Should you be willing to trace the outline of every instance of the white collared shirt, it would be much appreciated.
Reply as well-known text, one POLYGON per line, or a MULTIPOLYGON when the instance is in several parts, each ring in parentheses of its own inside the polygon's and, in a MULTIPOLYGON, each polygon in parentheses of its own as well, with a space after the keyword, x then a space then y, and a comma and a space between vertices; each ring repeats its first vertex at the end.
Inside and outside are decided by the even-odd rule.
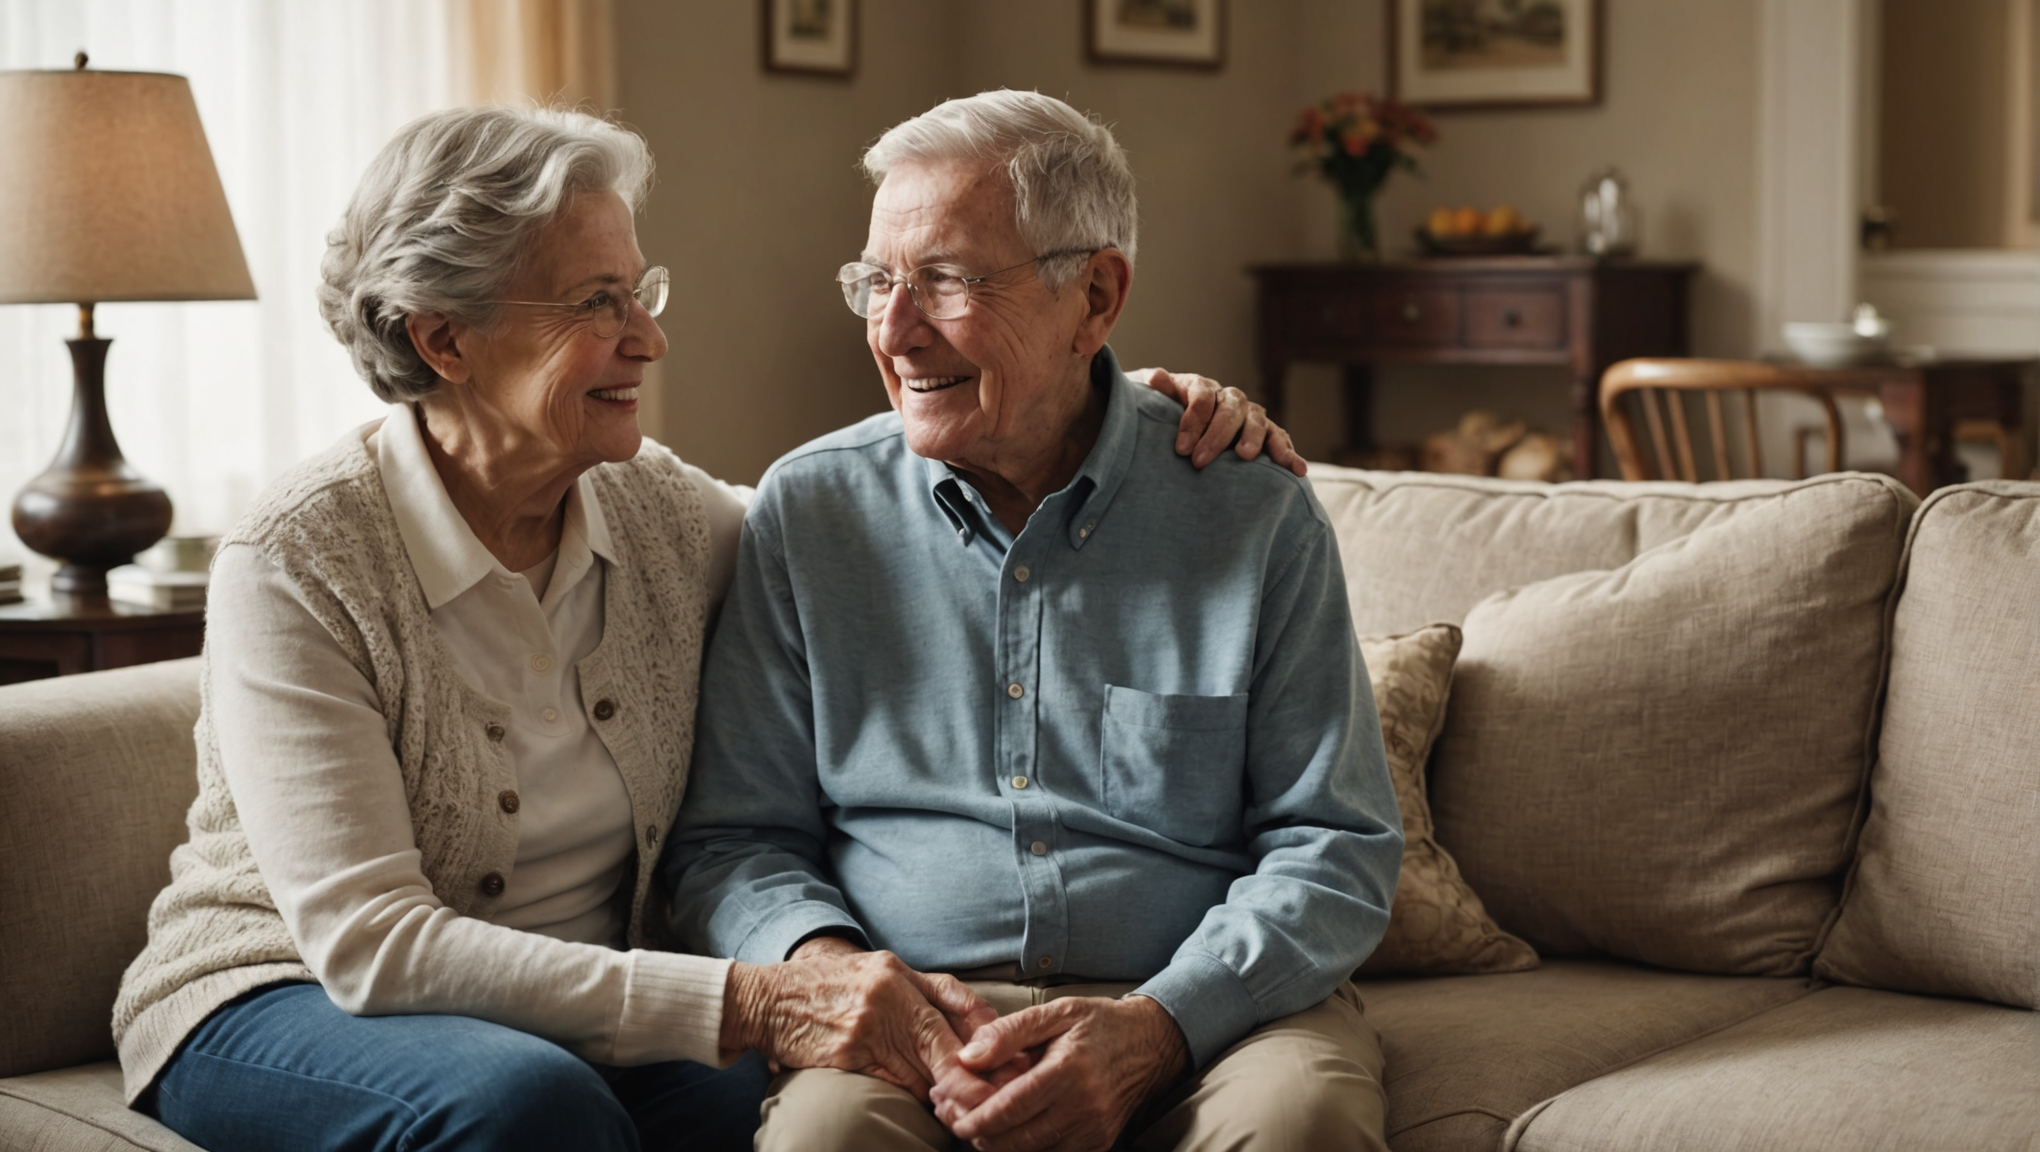
POLYGON ((568 489, 559 550, 538 568, 550 568, 542 601, 524 575, 513 574, 482 545, 454 505, 430 457, 416 419, 392 416, 368 441, 432 618, 464 679, 477 691, 512 708, 505 745, 517 773, 518 853, 492 922, 585 943, 615 944, 626 913, 613 899, 635 841, 630 801, 615 761, 589 722, 579 694, 578 663, 593 652, 602 638, 605 567, 615 561, 607 524, 586 473, 568 489))

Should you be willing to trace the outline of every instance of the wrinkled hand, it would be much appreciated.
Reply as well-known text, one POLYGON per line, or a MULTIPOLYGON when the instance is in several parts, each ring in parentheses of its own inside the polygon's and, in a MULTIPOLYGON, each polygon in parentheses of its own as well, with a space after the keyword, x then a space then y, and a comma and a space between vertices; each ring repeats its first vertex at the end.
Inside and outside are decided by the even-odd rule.
POLYGON ((932 1092, 937 1117, 957 1136, 984 1152, 1031 1152, 1038 1149, 1097 1152, 1110 1148, 1143 1100, 1174 1081, 1188 1066, 1188 1049, 1179 1027, 1159 1003, 1142 995, 1120 999, 1068 997, 1018 1012, 980 1027, 932 1092), (1009 1066, 1018 1058, 1031 1057, 1031 1065, 1009 1066))
POLYGON ((957 1049, 979 1029, 996 1019, 996 1011, 953 977, 916 972, 889 952, 865 952, 845 940, 823 937, 805 943, 787 962, 769 965, 734 964, 726 993, 722 1046, 730 1050, 756 1049, 765 1053, 776 1071, 782 1068, 831 1067, 868 1074, 909 1091, 925 1102, 935 1081, 955 1063, 957 1049))
POLYGON ((1163 369, 1145 368, 1127 372, 1128 377, 1151 387, 1185 405, 1175 448, 1178 455, 1190 455, 1193 465, 1203 469, 1231 445, 1242 460, 1256 459, 1265 448, 1271 460, 1300 476, 1307 474, 1307 465, 1286 430, 1270 421, 1263 406, 1249 400, 1243 391, 1194 374, 1173 374, 1163 369))

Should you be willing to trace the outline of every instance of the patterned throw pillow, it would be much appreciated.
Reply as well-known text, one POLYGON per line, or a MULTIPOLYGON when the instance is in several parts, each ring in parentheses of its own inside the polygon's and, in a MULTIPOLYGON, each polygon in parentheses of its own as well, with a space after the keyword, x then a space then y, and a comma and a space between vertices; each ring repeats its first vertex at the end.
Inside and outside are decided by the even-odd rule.
POLYGON ((1360 640, 1362 652, 1370 674, 1390 770, 1397 794, 1406 843, 1387 936, 1356 974, 1362 976, 1470 974, 1518 971, 1536 967, 1540 960, 1529 944, 1499 929, 1461 875, 1455 860, 1435 841, 1424 774, 1431 747, 1443 727, 1454 664, 1463 640, 1458 627, 1437 623, 1401 636, 1360 640))

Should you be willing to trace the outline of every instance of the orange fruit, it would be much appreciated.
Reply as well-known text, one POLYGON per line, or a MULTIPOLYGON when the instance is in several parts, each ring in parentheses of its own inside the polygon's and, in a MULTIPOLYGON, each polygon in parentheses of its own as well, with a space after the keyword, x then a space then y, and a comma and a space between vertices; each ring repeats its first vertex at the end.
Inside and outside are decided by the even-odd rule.
POLYGON ((1484 218, 1482 230, 1486 236, 1497 237, 1513 235, 1527 230, 1527 223, 1513 206, 1504 204, 1493 208, 1484 218))
POLYGON ((1456 235, 1456 226, 1455 215, 1452 209, 1443 206, 1432 209, 1426 221, 1426 230, 1434 237, 1447 238, 1456 235))
POLYGON ((1454 235, 1471 236, 1480 234, 1483 227, 1484 217, 1480 210, 1471 206, 1459 208, 1454 214, 1454 235))

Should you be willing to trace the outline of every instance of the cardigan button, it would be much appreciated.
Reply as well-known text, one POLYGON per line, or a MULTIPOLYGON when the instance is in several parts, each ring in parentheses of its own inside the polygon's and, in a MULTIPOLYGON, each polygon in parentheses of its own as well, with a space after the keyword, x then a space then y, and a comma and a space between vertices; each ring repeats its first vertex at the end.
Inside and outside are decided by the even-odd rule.
POLYGON ((659 843, 660 835, 659 828, 655 825, 647 825, 645 832, 648 845, 655 846, 659 843))
POLYGON ((498 801, 503 812, 510 814, 516 814, 521 806, 521 801, 517 792, 513 790, 505 790, 499 793, 498 801))
POLYGON ((606 721, 612 718, 616 712, 616 705, 609 699, 605 698, 597 702, 593 710, 594 718, 599 721, 606 721))
POLYGON ((504 878, 499 872, 490 872, 482 877, 479 884, 480 891, 487 897, 496 897, 501 895, 507 886, 504 878))
POLYGON ((499 743, 504 740, 506 733, 504 728, 500 723, 488 723, 485 732, 490 741, 499 743))

